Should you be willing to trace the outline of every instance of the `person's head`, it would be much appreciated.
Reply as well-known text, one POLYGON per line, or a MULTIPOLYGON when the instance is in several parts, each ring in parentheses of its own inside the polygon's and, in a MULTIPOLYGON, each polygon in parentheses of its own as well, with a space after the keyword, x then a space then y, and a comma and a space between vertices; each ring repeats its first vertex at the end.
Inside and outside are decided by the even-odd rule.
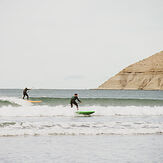
POLYGON ((74 96, 78 96, 78 94, 74 94, 74 96))

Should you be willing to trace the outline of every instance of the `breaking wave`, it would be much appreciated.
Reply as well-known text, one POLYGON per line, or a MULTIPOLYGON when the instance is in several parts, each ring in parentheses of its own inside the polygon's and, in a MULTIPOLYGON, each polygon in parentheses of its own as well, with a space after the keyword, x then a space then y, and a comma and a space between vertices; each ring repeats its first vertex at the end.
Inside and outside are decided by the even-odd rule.
POLYGON ((40 135, 114 135, 139 135, 144 134, 142 135, 149 134, 163 134, 163 123, 157 123, 153 124, 148 122, 141 122, 143 121, 137 122, 117 122, 99 123, 95 122, 91 123, 89 121, 83 122, 71 122, 67 123, 63 122, 58 123, 53 121, 43 122, 8 122, 10 121, 6 122, 0 123, 0 136, 22 136, 29 135, 33 136, 40 135))
MULTIPOLYGON (((17 117, 45 117, 64 116, 77 116, 75 112, 76 112, 76 109, 71 109, 69 105, 65 106, 59 105, 61 106, 49 106, 43 105, 45 106, 24 106, 16 107, 8 106, 4 106, 0 108, 0 117, 6 116, 17 117)), ((84 111, 89 110, 95 111, 96 112, 92 115, 95 116, 162 116, 163 114, 163 108, 161 107, 150 107, 146 106, 142 107, 132 106, 123 107, 119 106, 110 106, 106 107, 100 106, 94 106, 90 107, 80 107, 80 110, 84 111)))
MULTIPOLYGON (((125 99, 107 98, 81 98, 82 102, 80 105, 81 106, 102 106, 106 107, 111 106, 148 106, 152 107, 157 106, 163 106, 163 100, 161 99, 125 99)), ((37 101, 43 101, 40 103, 36 103, 31 104, 31 103, 27 101, 17 97, 0 97, 0 107, 5 106, 11 105, 14 106, 25 106, 38 105, 57 106, 61 106, 59 105, 66 106, 70 103, 70 98, 56 98, 44 97, 30 98, 30 100, 37 101)))

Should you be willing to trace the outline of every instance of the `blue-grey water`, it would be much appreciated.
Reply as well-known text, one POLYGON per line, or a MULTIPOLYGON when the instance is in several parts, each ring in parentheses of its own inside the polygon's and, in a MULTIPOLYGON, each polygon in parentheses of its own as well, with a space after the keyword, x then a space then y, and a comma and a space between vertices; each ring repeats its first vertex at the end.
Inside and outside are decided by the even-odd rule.
POLYGON ((29 90, 30 100, 37 101, 43 101, 40 103, 32 103, 22 99, 22 89, 0 89, 0 142, 1 146, 0 151, 0 162, 45 162, 85 162, 155 162, 163 162, 163 143, 163 91, 138 91, 116 90, 57 90, 49 89, 29 90), (78 93, 82 103, 80 105, 79 109, 83 111, 92 110, 96 112, 91 116, 84 116, 76 114, 76 108, 70 109, 70 98, 74 93, 78 93))

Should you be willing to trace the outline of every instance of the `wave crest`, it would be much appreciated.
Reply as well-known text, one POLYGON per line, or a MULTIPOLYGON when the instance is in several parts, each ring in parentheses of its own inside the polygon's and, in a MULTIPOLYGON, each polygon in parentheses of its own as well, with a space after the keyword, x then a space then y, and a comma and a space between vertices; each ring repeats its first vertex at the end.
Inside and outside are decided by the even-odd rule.
MULTIPOLYGON (((1 117, 5 116, 18 117, 44 117, 63 116, 79 116, 75 113, 76 111, 76 109, 71 109, 70 106, 61 106, 63 105, 53 107, 44 105, 45 106, 35 106, 31 105, 33 106, 24 106, 16 107, 8 106, 4 106, 0 108, 0 115, 1 117)), ((80 110, 84 111, 91 110, 96 112, 92 115, 95 116, 161 116, 163 115, 163 111, 162 107, 147 107, 149 106, 141 107, 134 106, 120 107, 121 106, 117 107, 112 106, 107 107, 97 106, 94 106, 90 107, 80 107, 80 110)))
POLYGON ((148 134, 163 134, 163 125, 162 123, 158 123, 152 124, 148 122, 141 122, 141 121, 136 123, 134 122, 109 122, 105 123, 85 122, 73 122, 69 123, 61 122, 60 123, 49 121, 51 122, 6 122, 2 124, 0 124, 0 136, 22 136, 29 135, 33 136, 38 135, 114 135, 132 135, 137 134, 135 135, 148 134))

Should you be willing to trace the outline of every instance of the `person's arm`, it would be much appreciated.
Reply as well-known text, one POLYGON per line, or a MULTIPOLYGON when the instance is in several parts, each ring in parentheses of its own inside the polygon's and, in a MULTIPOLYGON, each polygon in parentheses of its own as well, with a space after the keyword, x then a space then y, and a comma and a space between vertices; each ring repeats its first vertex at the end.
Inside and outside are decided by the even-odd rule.
POLYGON ((77 96, 77 100, 81 103, 81 102, 77 96))

